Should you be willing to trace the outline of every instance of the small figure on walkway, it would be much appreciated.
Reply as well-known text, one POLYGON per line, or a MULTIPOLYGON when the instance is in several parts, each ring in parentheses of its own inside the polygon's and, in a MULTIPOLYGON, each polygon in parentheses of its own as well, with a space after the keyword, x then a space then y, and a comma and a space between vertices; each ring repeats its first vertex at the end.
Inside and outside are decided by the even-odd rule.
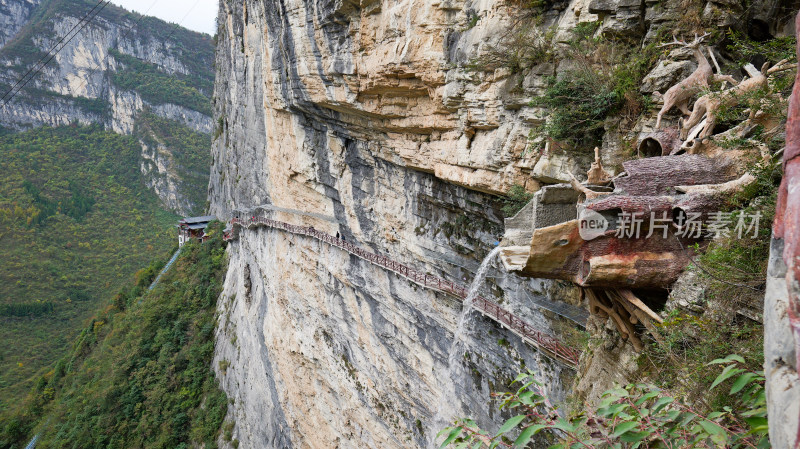
POLYGON ((340 234, 337 230, 336 237, 338 239, 340 239, 340 234))

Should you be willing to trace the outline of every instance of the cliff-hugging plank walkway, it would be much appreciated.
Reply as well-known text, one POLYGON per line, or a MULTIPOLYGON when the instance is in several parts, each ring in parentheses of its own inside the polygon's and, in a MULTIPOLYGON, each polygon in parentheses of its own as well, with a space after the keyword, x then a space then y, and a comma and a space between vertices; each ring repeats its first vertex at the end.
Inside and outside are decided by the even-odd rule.
MULTIPOLYGON (((298 226, 274 220, 261 216, 254 216, 243 219, 234 217, 231 221, 232 230, 224 236, 226 240, 233 240, 238 234, 236 227, 251 229, 259 227, 267 227, 281 230, 294 234, 311 237, 343 250, 353 255, 392 272, 426 288, 450 294, 463 301, 468 293, 468 289, 453 282, 431 275, 420 272, 385 256, 367 251, 348 242, 310 227, 298 226)), ((496 303, 479 295, 475 300, 472 307, 484 315, 500 324, 555 358, 573 368, 577 365, 580 353, 562 343, 556 338, 541 332, 515 315, 505 310, 496 303)))

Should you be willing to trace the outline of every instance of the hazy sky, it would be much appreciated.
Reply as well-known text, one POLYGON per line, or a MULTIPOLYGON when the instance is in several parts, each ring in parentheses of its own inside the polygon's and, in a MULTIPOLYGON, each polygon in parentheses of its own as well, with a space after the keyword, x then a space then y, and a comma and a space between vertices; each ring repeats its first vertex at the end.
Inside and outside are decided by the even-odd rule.
POLYGON ((155 16, 172 23, 180 23, 183 27, 213 35, 215 31, 215 19, 217 15, 218 0, 111 0, 112 3, 146 15, 155 16))

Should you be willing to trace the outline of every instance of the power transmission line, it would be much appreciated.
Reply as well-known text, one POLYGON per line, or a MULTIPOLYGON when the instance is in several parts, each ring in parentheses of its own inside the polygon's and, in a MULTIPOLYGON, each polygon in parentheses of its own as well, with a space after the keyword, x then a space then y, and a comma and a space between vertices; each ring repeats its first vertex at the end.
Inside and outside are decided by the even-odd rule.
POLYGON ((0 100, 4 100, 22 81, 24 79, 34 70, 34 68, 50 55, 64 40, 68 35, 72 33, 83 21, 86 17, 94 11, 104 0, 100 0, 91 10, 68 31, 53 47, 34 64, 30 67, 28 71, 14 84, 10 90, 6 92, 0 100))
POLYGON ((79 25, 80 27, 61 47, 51 54, 52 50, 37 63, 34 68, 41 63, 39 67, 20 86, 20 82, 31 73, 31 70, 12 87, 3 97, 4 101, 3 106, 8 105, 21 90, 50 62, 54 59, 56 55, 84 29, 93 19, 99 15, 102 11, 110 2, 110 0, 102 0, 89 11, 59 42, 54 48, 58 47, 79 25), (19 85, 19 89, 8 98, 5 98, 19 85), (42 64, 41 62, 44 58, 48 59, 42 64), (95 12, 98 6, 101 7, 95 12))
POLYGON ((186 19, 196 7, 199 4, 200 0, 196 0, 192 7, 191 7, 180 21, 180 22, 176 23, 174 27, 172 32, 170 34, 165 40, 165 41, 169 39, 177 30, 177 29, 186 19))
MULTIPOLYGON (((154 0, 144 13, 140 15, 139 19, 132 26, 128 27, 125 33, 122 37, 118 39, 118 42, 123 41, 129 36, 133 29, 138 27, 143 19, 147 17, 147 13, 157 4, 159 0, 154 0)), ((184 16, 179 23, 176 23, 173 28, 169 35, 165 39, 164 37, 164 42, 168 41, 175 33, 177 30, 199 3, 200 0, 197 0, 184 16)), ((90 21, 100 13, 105 6, 107 6, 110 1, 111 0, 101 0, 98 4, 102 3, 106 1, 106 2, 102 7, 89 21, 90 21)), ((87 84, 89 80, 85 79, 82 84, 78 86, 75 90, 79 90, 87 84)), ((8 104, 16 96, 16 92, 12 97, 5 101, 4 105, 8 104)), ((52 57, 33 75, 34 76, 48 63, 52 60, 52 57)), ((30 81, 30 79, 24 83, 17 92, 21 91, 21 89, 25 87, 25 84, 30 81)), ((88 20, 87 22, 84 27, 88 24, 88 20)), ((79 32, 84 28, 80 28, 82 29, 77 32, 79 32)), ((95 9, 97 6, 95 4, 95 9)), ((63 40, 65 38, 62 38, 62 42, 63 40)))
MULTIPOLYGON (((147 14, 159 0, 154 0, 153 2, 134 24, 127 28, 126 32, 121 38, 117 39, 117 47, 119 47, 119 42, 124 41, 130 34, 133 29, 138 27, 143 19, 148 16, 147 14)), ((88 83, 88 79, 84 79, 84 81, 74 90, 77 91, 84 87, 88 83)), ((99 65, 97 68, 100 69, 99 65)))

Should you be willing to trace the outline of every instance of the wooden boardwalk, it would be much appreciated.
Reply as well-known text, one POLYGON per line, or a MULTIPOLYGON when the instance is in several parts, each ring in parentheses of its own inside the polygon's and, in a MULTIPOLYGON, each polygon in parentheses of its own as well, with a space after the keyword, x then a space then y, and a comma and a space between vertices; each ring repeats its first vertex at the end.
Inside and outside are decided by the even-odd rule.
MULTIPOLYGON (((383 255, 364 250, 351 243, 310 227, 299 226, 266 218, 261 216, 253 216, 246 218, 232 218, 231 229, 225 236, 226 241, 236 239, 241 228, 251 229, 262 227, 277 229, 294 234, 311 237, 338 248, 375 265, 379 266, 426 288, 452 295, 463 301, 467 297, 468 289, 458 284, 433 275, 423 273, 383 255)), ((531 325, 494 302, 482 296, 478 296, 471 307, 505 327, 551 356, 573 368, 577 366, 580 353, 560 342, 557 338, 539 331, 531 325)))

